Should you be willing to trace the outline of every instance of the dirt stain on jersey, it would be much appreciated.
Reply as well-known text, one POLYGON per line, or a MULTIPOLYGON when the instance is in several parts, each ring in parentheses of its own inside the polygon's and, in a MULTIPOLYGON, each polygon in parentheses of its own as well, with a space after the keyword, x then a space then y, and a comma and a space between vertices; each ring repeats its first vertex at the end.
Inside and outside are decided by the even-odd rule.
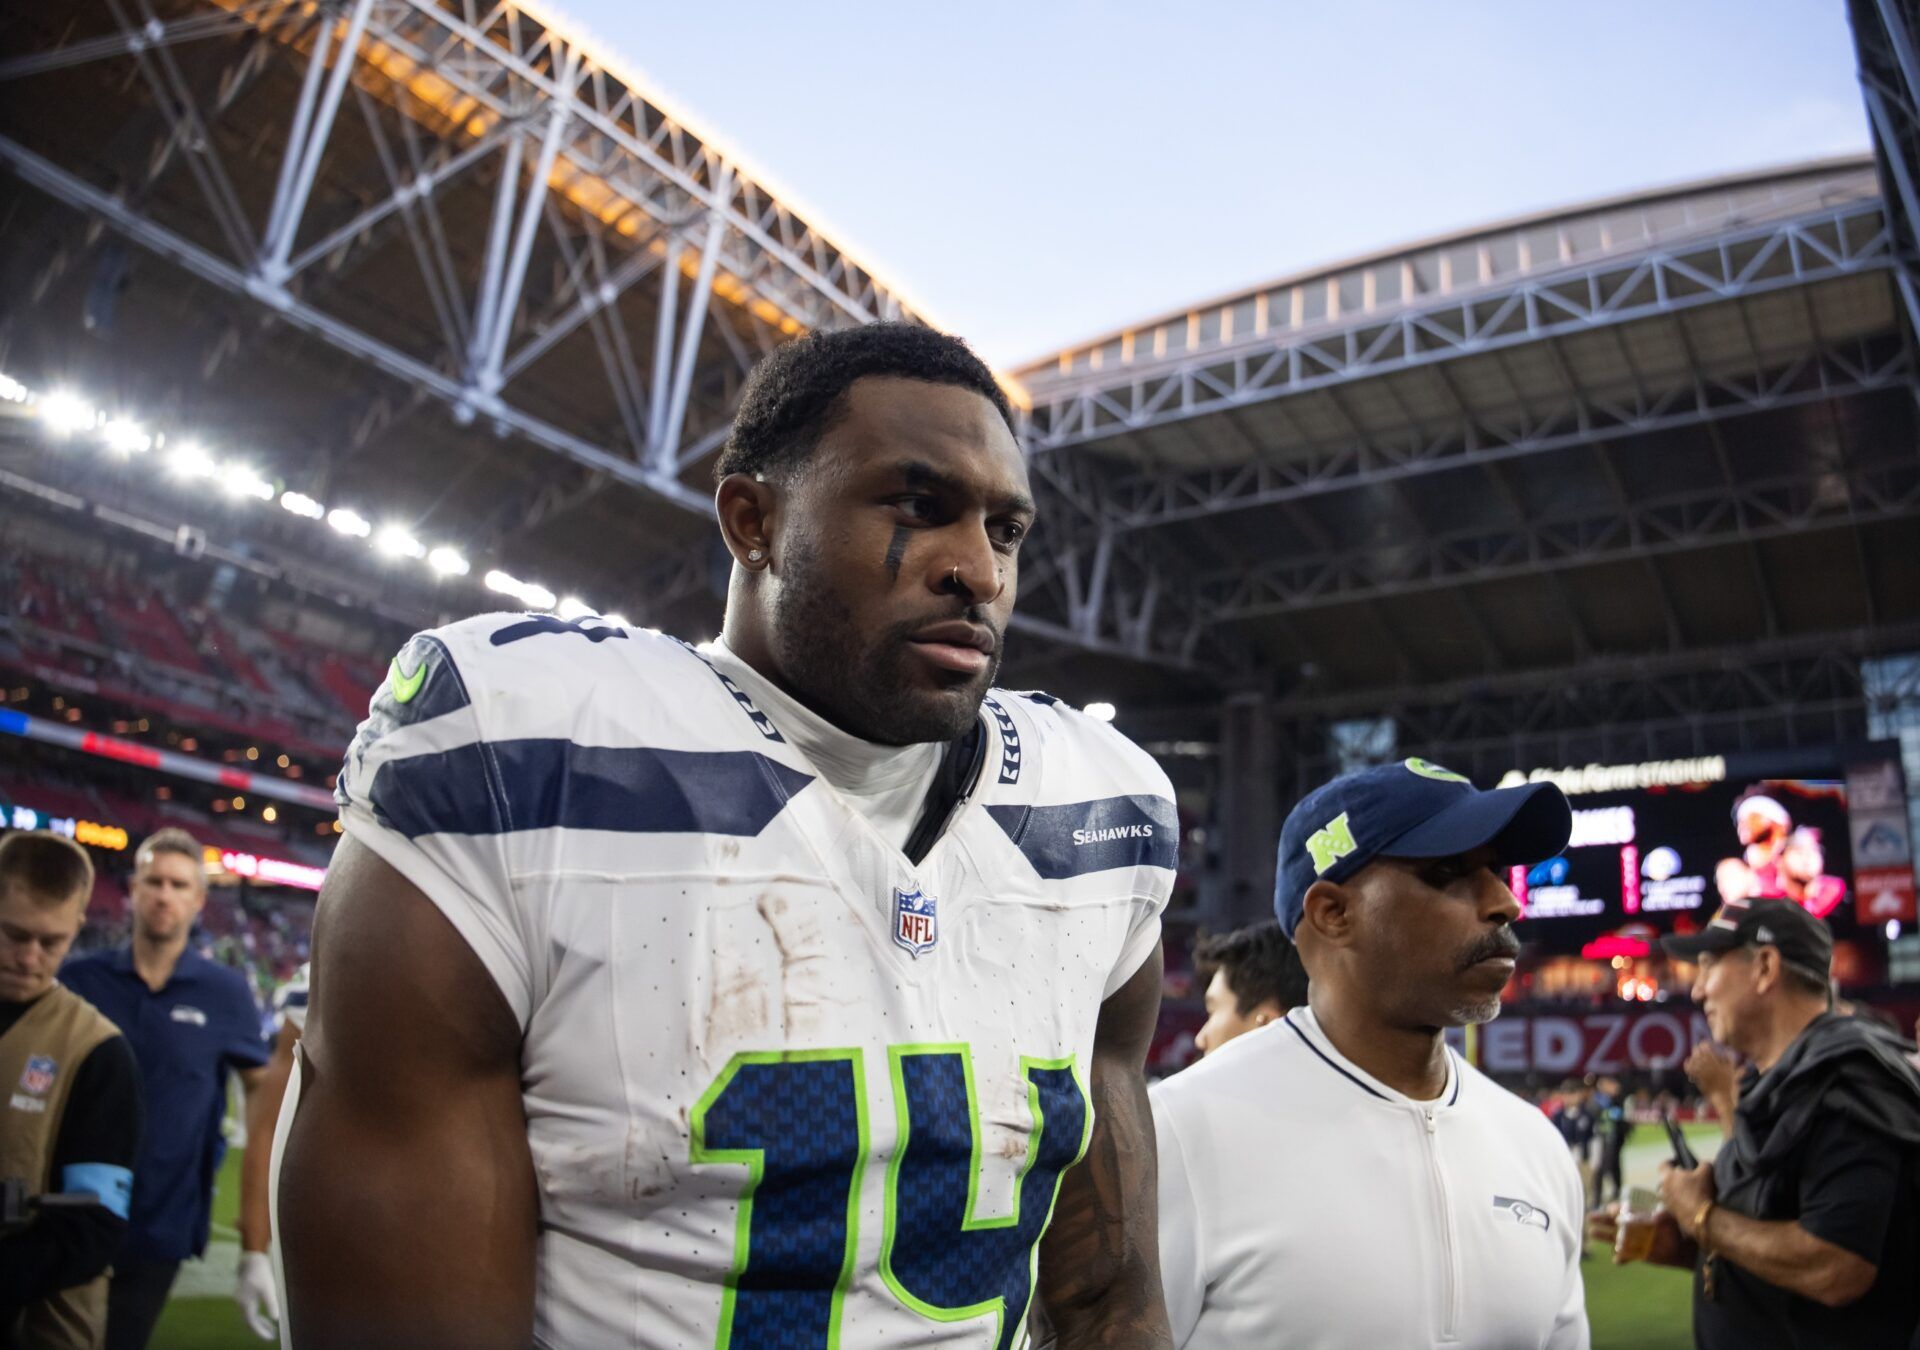
MULTIPOLYGON (((675 1157, 686 1152, 686 1141, 663 1122, 657 1125, 648 1119, 630 1118, 626 1136, 624 1166, 627 1177, 629 1199, 635 1202, 651 1200, 672 1190, 675 1178, 675 1157)), ((686 1128, 683 1108, 681 1126, 686 1128)))
POLYGON ((805 1042, 808 1037, 826 1034, 823 1009, 846 1007, 854 1001, 835 987, 835 966, 819 903, 795 904, 777 893, 767 892, 755 897, 755 907, 770 933, 779 956, 780 1004, 787 1037, 805 1042))
POLYGON ((723 1058, 750 1042, 765 1039, 779 1028, 770 1027, 770 1008, 765 974, 758 966, 751 948, 740 950, 716 950, 714 954, 705 1043, 709 1060, 723 1058))

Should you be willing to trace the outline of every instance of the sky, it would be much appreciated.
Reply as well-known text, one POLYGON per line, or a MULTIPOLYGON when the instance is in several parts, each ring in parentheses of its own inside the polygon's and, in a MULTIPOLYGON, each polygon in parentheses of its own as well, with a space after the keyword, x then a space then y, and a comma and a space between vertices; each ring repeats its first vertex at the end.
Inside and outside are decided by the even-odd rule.
POLYGON ((783 0, 714 0, 671 6, 620 0, 553 0, 691 128, 708 134, 931 319, 1005 369, 1136 320, 1325 263, 1522 213, 1700 177, 1867 149, 1869 142, 1843 0, 1183 0, 1178 4, 1081 0, 783 0))

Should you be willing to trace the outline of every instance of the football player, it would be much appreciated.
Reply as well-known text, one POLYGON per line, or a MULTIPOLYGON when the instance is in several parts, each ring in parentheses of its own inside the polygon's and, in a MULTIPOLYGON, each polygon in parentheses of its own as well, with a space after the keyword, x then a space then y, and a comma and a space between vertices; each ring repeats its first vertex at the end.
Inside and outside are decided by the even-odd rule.
POLYGON ((718 468, 717 518, 733 563, 722 638, 708 650, 600 620, 490 614, 418 636, 394 659, 338 780, 345 833, 317 913, 312 1013, 283 1115, 277 1211, 293 1346, 843 1347, 1021 1345, 1036 1302, 1061 1346, 1168 1344, 1157 1266, 1153 1137, 1142 1069, 1160 1001, 1159 922, 1176 866, 1177 817, 1165 774, 1119 733, 1044 696, 993 690, 1034 505, 1005 394, 963 343, 917 326, 886 324, 799 339, 757 368, 718 468))

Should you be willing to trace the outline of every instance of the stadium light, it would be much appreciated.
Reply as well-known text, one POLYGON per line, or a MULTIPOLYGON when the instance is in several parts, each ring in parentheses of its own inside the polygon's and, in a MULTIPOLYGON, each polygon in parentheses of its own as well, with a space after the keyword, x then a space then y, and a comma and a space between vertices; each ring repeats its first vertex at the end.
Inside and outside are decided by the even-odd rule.
POLYGON ((353 511, 345 508, 336 508, 327 514, 327 523, 337 532, 355 538, 366 538, 372 533, 371 523, 353 511))
POLYGON ((387 525, 380 530, 374 541, 374 547, 384 556, 397 558, 402 557, 417 559, 424 557, 426 553, 425 547, 405 529, 397 525, 387 525))
MULTIPOLYGON (((236 461, 219 462, 199 443, 188 438, 169 446, 166 437, 150 433, 133 417, 111 417, 68 388, 38 393, 10 375, 0 372, 0 400, 26 404, 54 435, 65 436, 97 431, 103 446, 125 456, 163 448, 168 475, 181 480, 213 479, 228 497, 278 501, 285 510, 304 519, 324 520, 335 532, 353 538, 368 539, 381 556, 423 559, 440 576, 467 576, 472 566, 455 547, 443 545, 430 550, 402 526, 393 523, 377 530, 365 517, 345 507, 330 510, 309 495, 295 491, 281 492, 249 465, 236 461)), ((559 600, 553 591, 538 583, 524 582, 501 570, 492 570, 483 578, 488 589, 511 596, 530 610, 558 610, 562 616, 573 620, 598 612, 575 594, 559 600)), ((606 623, 623 628, 631 625, 625 615, 604 615, 606 623)), ((711 651, 711 639, 701 647, 711 651)))
POLYGON ((274 500, 275 491, 272 485, 264 480, 251 467, 240 464, 230 464, 226 468, 220 484, 231 497, 250 496, 262 501, 274 500))
POLYGON ((209 454, 196 443, 190 441, 180 445, 169 458, 169 468, 176 476, 191 479, 209 476, 217 471, 218 466, 209 454))
POLYGON ((101 428, 102 439, 107 448, 121 455, 144 453, 153 447, 154 438, 135 422, 124 418, 116 418, 107 421, 101 428))
POLYGON ((69 391, 55 390, 39 401, 36 409, 39 416, 56 435, 67 436, 91 428, 98 419, 98 412, 83 399, 69 391))
POLYGON ((1082 711, 1088 716, 1097 721, 1111 723, 1117 715, 1117 709, 1115 705, 1109 702, 1097 701, 1086 704, 1082 711))

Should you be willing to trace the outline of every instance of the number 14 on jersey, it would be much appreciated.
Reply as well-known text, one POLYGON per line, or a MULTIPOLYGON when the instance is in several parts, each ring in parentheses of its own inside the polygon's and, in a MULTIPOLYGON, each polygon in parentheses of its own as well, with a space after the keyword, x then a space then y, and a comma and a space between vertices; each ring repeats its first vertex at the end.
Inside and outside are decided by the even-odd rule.
MULTIPOLYGON (((739 1203, 733 1262, 726 1282, 716 1346, 797 1350, 838 1347, 843 1300, 855 1277, 861 1181, 870 1150, 864 1055, 857 1049, 740 1053, 700 1098, 690 1122, 693 1162, 745 1164, 749 1175, 739 1203)), ((880 1276, 902 1305, 943 1323, 994 1314, 997 1350, 1016 1345, 1031 1301, 1037 1244, 1050 1216, 1063 1172, 1081 1158, 1091 1129, 1091 1109, 1071 1060, 1021 1059, 1033 1125, 1009 1216, 977 1218, 982 1133, 970 1049, 963 1044, 893 1046, 887 1060, 899 1137, 887 1166, 880 1276)))

